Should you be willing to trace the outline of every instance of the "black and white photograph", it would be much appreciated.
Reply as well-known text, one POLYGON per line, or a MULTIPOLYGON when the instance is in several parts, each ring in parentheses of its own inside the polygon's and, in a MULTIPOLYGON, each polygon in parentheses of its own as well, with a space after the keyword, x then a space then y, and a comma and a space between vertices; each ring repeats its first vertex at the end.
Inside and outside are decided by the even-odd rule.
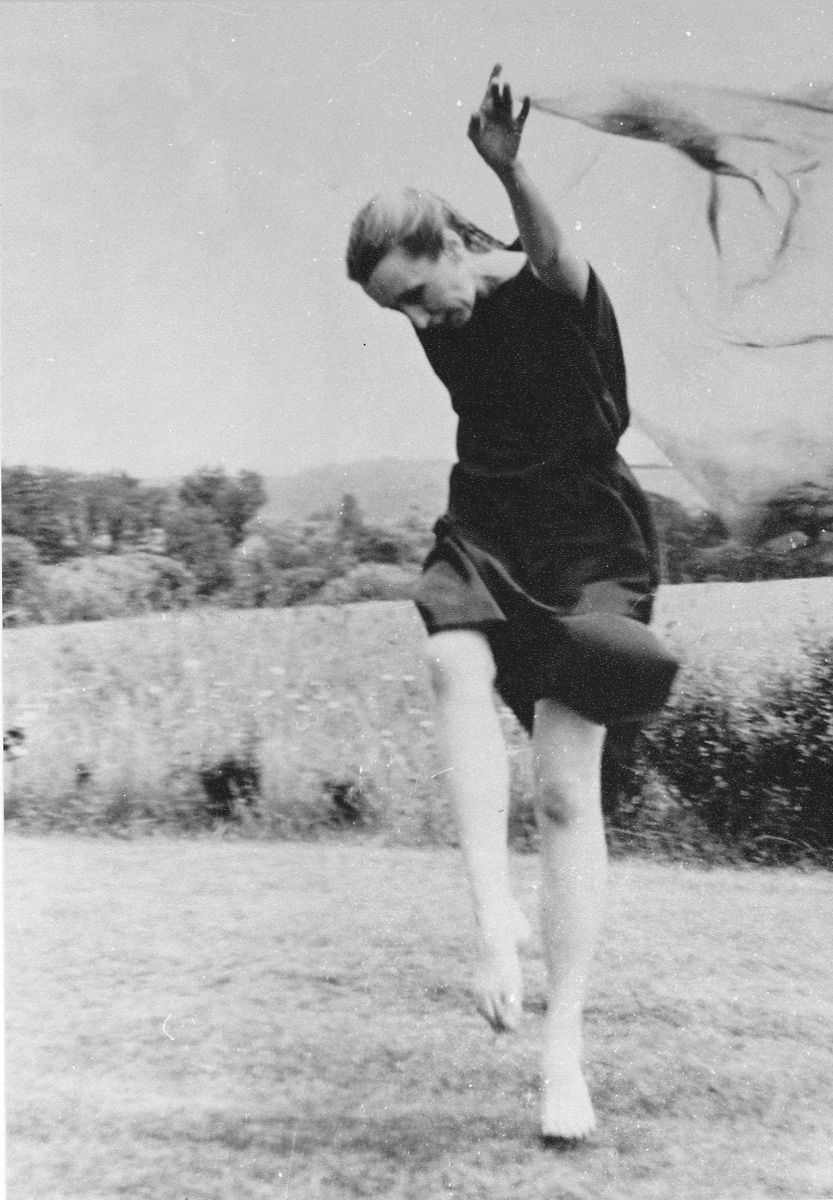
POLYGON ((824 0, 516 0, 80 0, 1 0, 5 1137, 7 1200, 833 1200, 833 8, 824 0))

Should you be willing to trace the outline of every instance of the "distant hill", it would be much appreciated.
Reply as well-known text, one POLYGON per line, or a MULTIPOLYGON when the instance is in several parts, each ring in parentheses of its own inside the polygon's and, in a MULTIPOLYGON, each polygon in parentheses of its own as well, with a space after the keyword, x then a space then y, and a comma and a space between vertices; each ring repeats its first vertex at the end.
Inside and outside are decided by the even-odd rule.
MULTIPOLYGON (((347 492, 355 496, 365 517, 371 521, 396 522, 413 511, 426 520, 433 520, 442 512, 446 504, 448 480, 451 463, 441 460, 397 459, 392 458, 312 468, 289 476, 264 479, 269 498, 260 515, 266 519, 303 518, 314 512, 336 506, 347 492)), ((645 466, 634 465, 634 471, 644 489, 667 496, 693 511, 705 509, 706 505, 688 482, 671 466, 649 464, 645 466)))
POLYGON ((365 517, 372 521, 398 521, 413 510, 425 519, 435 519, 445 507, 450 463, 440 460, 382 459, 312 468, 290 476, 264 479, 269 499, 259 514, 266 519, 303 518, 313 512, 337 505, 347 492, 355 496, 365 517))

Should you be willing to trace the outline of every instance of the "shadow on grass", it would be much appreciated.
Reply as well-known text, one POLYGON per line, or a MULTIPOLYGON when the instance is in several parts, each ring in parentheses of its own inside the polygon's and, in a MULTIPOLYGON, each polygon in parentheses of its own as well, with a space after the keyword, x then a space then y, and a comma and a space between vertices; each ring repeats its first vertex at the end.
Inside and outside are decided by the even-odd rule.
POLYGON ((252 1119, 239 1116, 212 1115, 197 1123, 187 1123, 177 1126, 170 1122, 145 1129, 145 1136, 154 1140, 218 1146, 232 1152, 254 1151, 280 1158, 313 1161, 322 1153, 380 1159, 414 1170, 426 1170, 459 1155, 462 1146, 471 1151, 481 1144, 494 1153, 496 1147, 523 1149, 525 1154, 539 1145, 534 1123, 520 1106, 516 1118, 510 1119, 496 1115, 463 1115, 457 1111, 439 1107, 429 1114, 416 1108, 402 1108, 371 1117, 338 1112, 252 1119))

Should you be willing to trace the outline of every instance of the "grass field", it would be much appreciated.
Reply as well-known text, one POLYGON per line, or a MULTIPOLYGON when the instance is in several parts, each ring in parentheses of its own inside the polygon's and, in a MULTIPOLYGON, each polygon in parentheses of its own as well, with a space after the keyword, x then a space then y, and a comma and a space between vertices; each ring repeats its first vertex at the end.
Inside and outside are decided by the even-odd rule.
MULTIPOLYGON (((302 835, 326 820, 328 788, 348 785, 360 796, 369 815, 395 843, 425 844, 449 841, 452 832, 438 777, 443 768, 433 749, 433 709, 420 652, 424 632, 410 603, 374 603, 332 608, 317 607, 233 612, 213 610, 78 625, 22 628, 5 633, 5 724, 24 726, 30 754, 14 763, 6 777, 7 817, 17 828, 72 831, 179 829, 198 826, 205 798, 199 775, 228 759, 257 766, 261 818, 245 831, 266 836, 302 835)), ((692 585, 661 590, 655 624, 686 662, 684 677, 719 674, 732 697, 754 688, 761 677, 796 663, 806 641, 830 636, 833 579, 773 583, 692 585)), ((523 791, 528 770, 524 739, 505 713, 517 790, 523 791)))
MULTIPOLYGON (((543 968, 535 944, 527 954, 528 995, 523 1029, 514 1038, 492 1035, 466 998, 468 914, 455 851, 388 848, 373 840, 351 845, 152 838, 136 840, 15 837, 6 838, 8 1200, 342 1200, 356 1197, 551 1200, 747 1200, 833 1197, 833 986, 829 933, 833 911, 833 880, 824 873, 703 870, 633 861, 613 864, 608 919, 589 1000, 587 1057, 601 1125, 593 1143, 567 1152, 545 1151, 536 1142, 536 1053, 542 1013, 543 968)), ((537 861, 525 855, 514 860, 519 897, 530 916, 535 908, 537 861)))

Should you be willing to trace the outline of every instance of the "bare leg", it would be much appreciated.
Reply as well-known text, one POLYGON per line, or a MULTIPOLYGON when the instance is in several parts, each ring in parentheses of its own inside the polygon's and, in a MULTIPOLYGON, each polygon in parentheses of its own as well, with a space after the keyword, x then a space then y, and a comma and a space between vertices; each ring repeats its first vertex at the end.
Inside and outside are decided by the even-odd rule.
POLYGON ((506 751, 492 692, 495 667, 486 637, 472 629, 437 633, 428 641, 428 657, 437 702, 440 752, 447 770, 446 777, 457 818, 463 854, 472 894, 477 935, 477 965, 474 981, 475 1002, 480 1012, 496 1030, 514 1029, 520 1020, 522 1000, 522 981, 518 947, 529 935, 529 926, 510 890, 507 842, 509 783, 506 751))
POLYGON ((606 878, 607 860, 600 796, 601 756, 605 731, 553 700, 538 702, 533 740, 536 773, 538 813, 542 844, 542 928, 544 953, 548 975, 548 999, 542 1059, 542 1135, 555 1138, 581 1138, 593 1130, 596 1120, 582 1071, 582 1013, 589 967, 600 927, 606 878))

